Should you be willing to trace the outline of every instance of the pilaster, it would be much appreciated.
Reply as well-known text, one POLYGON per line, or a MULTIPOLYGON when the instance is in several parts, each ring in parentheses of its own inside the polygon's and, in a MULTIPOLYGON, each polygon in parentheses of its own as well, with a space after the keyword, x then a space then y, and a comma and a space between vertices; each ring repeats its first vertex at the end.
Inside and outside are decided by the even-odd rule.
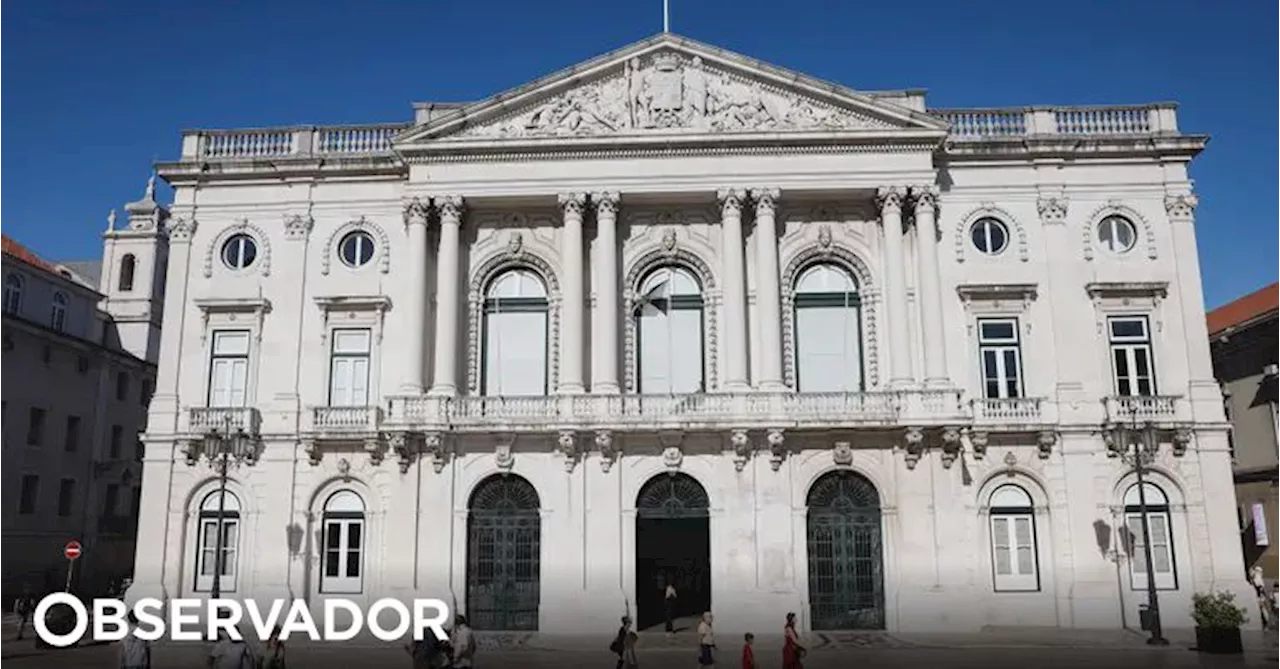
POLYGON ((415 197, 404 206, 403 216, 408 238, 408 275, 410 300, 408 305, 406 322, 410 335, 410 344, 405 351, 405 362, 402 368, 403 377, 399 389, 402 394, 421 394, 425 388, 425 341, 427 302, 427 231, 429 206, 415 197))
POLYGON ((747 358, 745 274, 742 221, 742 209, 746 199, 746 193, 743 189, 725 188, 716 193, 721 209, 722 255, 724 278, 722 284, 723 295, 725 367, 725 388, 740 390, 748 387, 747 358))
POLYGON ((592 390, 601 394, 616 394, 620 391, 619 378, 619 323, 617 223, 619 196, 617 192, 603 192, 592 195, 592 202, 596 208, 597 246, 593 259, 596 270, 595 292, 597 296, 595 315, 597 321, 596 338, 591 344, 596 357, 592 377, 592 390))
POLYGON ((563 228, 561 232, 561 252, 564 270, 562 276, 563 300, 561 310, 562 324, 560 340, 559 371, 559 392, 563 394, 581 394, 584 390, 583 361, 585 317, 583 239, 583 215, 587 197, 581 193, 562 193, 557 198, 563 214, 563 228))
POLYGON ((917 257, 921 299, 921 321, 923 325, 925 385, 932 388, 939 388, 949 386, 946 358, 944 316, 942 307, 940 269, 938 264, 936 216, 938 189, 936 185, 912 186, 918 253, 917 257))
POLYGON ((912 387, 915 383, 910 354, 907 315, 905 257, 903 241, 902 209, 906 194, 905 189, 898 186, 881 187, 877 194, 877 201, 880 208, 884 240, 884 265, 886 272, 886 310, 888 323, 889 373, 887 377, 891 388, 912 387))
POLYGON ((434 203, 439 213, 440 225, 440 238, 437 265, 437 292, 436 337, 434 366, 435 376, 431 394, 445 396, 457 394, 458 328, 460 298, 458 282, 460 255, 459 243, 461 222, 464 210, 463 197, 456 195, 437 196, 434 203))
POLYGON ((779 260, 776 224, 776 211, 780 190, 775 188, 755 188, 751 194, 756 206, 755 232, 756 272, 756 303, 759 334, 760 378, 757 383, 762 389, 779 390, 785 387, 782 368, 782 357, 779 260))

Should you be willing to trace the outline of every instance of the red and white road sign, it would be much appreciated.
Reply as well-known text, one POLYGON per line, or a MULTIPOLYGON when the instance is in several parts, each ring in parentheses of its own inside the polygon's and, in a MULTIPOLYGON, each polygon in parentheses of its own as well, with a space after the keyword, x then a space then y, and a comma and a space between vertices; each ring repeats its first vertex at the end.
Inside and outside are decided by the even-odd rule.
POLYGON ((82 545, 77 541, 73 540, 64 545, 64 555, 66 559, 74 561, 80 557, 82 553, 82 545))

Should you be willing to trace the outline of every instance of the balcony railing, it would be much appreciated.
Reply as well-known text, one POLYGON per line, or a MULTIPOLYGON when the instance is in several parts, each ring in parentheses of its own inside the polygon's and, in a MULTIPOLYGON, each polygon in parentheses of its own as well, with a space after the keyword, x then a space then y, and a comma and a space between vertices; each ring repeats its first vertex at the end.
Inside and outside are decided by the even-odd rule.
POLYGON ((262 159, 392 155, 391 139, 411 126, 405 123, 352 126, 296 127, 231 130, 197 130, 184 133, 182 160, 187 161, 229 161, 262 159))
POLYGON ((252 435, 260 434, 260 415, 257 409, 252 407, 192 407, 189 412, 189 430, 194 433, 203 434, 214 432, 225 433, 237 431, 243 431, 252 435))
POLYGON ((1000 109, 935 109, 928 112, 951 123, 951 139, 963 141, 979 141, 1014 137, 1045 136, 1133 136, 1177 133, 1176 107, 1170 103, 1135 106, 1043 107, 1000 109))
POLYGON ((996 424, 1029 425, 1044 422, 1041 398, 978 398, 971 401, 975 423, 986 424, 996 424))
POLYGON ((311 411, 311 431, 328 434, 332 433, 339 434, 366 433, 376 432, 381 424, 383 415, 382 409, 377 406, 325 406, 323 407, 313 407, 311 411))
POLYGON ((1107 417, 1110 422, 1138 423, 1149 422, 1168 422, 1184 418, 1183 399, 1179 396, 1162 396, 1109 396, 1105 401, 1107 417))

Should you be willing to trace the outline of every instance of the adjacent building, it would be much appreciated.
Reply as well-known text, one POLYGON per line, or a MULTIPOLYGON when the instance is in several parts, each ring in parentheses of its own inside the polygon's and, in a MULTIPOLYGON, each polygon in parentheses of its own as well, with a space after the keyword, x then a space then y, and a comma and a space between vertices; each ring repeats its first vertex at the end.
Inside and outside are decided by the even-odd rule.
POLYGON ((1265 579, 1272 583, 1280 576, 1277 572, 1277 461, 1279 449, 1277 416, 1277 366, 1278 284, 1273 284, 1212 311, 1207 317, 1215 375, 1222 385, 1231 432, 1236 498, 1239 508, 1241 536, 1246 568, 1261 567, 1265 579))
POLYGON ((3 560, 2 597, 7 603, 28 587, 35 593, 66 587, 69 567, 62 550, 70 540, 80 541, 84 552, 76 562, 73 585, 89 592, 99 591, 132 572, 141 483, 142 440, 155 380, 167 245, 161 209, 149 189, 143 200, 130 204, 128 229, 106 231, 103 261, 64 263, 47 262, 13 239, 3 237, 3 532, 0 544, 3 560))
POLYGON ((665 33, 473 104, 417 103, 412 122, 362 126, 188 131, 178 159, 158 166, 175 193, 166 228, 171 247, 157 388, 149 420, 134 597, 307 597, 446 597, 479 628, 608 634, 624 611, 647 627, 659 621, 664 583, 675 582, 685 616, 713 610, 721 632, 775 629, 785 611, 797 611, 805 629, 955 630, 989 625, 1136 626, 1148 579, 1131 445, 1145 434, 1151 470, 1146 495, 1153 569, 1167 626, 1188 626, 1191 594, 1215 588, 1247 593, 1235 522, 1228 426, 1211 364, 1194 230, 1196 199, 1186 169, 1208 139, 1179 130, 1175 105, 940 110, 919 91, 860 92, 665 33))

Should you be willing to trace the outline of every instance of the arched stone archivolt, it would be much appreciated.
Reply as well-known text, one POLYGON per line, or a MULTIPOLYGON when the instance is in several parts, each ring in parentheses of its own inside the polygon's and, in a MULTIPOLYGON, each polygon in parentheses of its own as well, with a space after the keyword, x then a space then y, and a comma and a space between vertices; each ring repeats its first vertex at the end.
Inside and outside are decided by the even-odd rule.
MULTIPOLYGON (((1005 225, 1010 235, 1005 252, 1015 247, 1018 259, 1023 262, 1029 261, 1029 249, 1026 229, 1017 218, 1007 211, 991 203, 985 203, 973 210, 960 219, 954 233, 954 240, 957 262, 964 262, 970 254, 979 254, 978 250, 972 247, 969 231, 974 223, 983 218, 994 218, 1005 225)), ((1003 255, 1003 253, 988 257, 994 258, 1003 255)))
POLYGON ((1006 468, 990 473, 981 483, 978 487, 974 502, 977 509, 982 513, 988 512, 990 508, 990 499, 993 492, 1004 485, 1013 485, 1025 491, 1030 497, 1034 505, 1034 510, 1039 514, 1048 514, 1051 502, 1048 490, 1043 481, 1032 472, 1021 468, 1006 468))
MULTIPOLYGON (((380 272, 384 274, 389 273, 390 243, 389 237, 383 229, 363 216, 347 222, 338 227, 327 239, 322 251, 321 260, 321 275, 328 275, 332 264, 340 250, 336 246, 347 234, 357 231, 367 232, 377 240, 377 261, 380 272)), ((360 268, 350 268, 355 270, 360 268)))
POLYGON ((831 263, 849 272, 857 280, 863 320, 862 344, 868 389, 878 384, 877 310, 879 299, 879 291, 874 282, 872 273, 864 261, 850 249, 833 243, 825 236, 820 242, 800 250, 787 264, 782 277, 782 326, 784 381, 788 387, 796 388, 795 346, 796 342, 795 323, 795 284, 801 272, 816 264, 831 263))
POLYGON ((220 253, 222 245, 232 236, 238 233, 248 234, 258 246, 258 256, 251 266, 242 270, 234 270, 226 268, 229 272, 241 273, 260 272, 262 276, 269 276, 271 263, 271 246, 269 238, 263 230, 245 218, 225 228, 217 234, 207 247, 203 265, 203 273, 206 278, 211 277, 213 273, 214 257, 220 253))
MULTIPOLYGON (((1173 474, 1159 466, 1147 465, 1144 469, 1144 482, 1157 486, 1165 495, 1171 510, 1184 510, 1187 503, 1186 492, 1180 480, 1173 474)), ((1131 469, 1117 478, 1111 489, 1109 502, 1113 508, 1123 509, 1125 495, 1137 482, 1137 478, 1131 469)))
MULTIPOLYGON (((1082 232, 1084 259, 1093 260, 1097 253, 1101 251, 1097 237, 1097 226, 1105 218, 1112 215, 1122 216, 1133 224, 1137 238, 1132 251, 1136 250, 1140 244, 1145 245, 1148 259, 1158 258, 1158 253, 1154 229, 1147 219, 1135 209, 1113 200, 1097 208, 1086 218, 1082 232)), ((1125 257, 1120 255, 1111 254, 1115 257, 1125 257)))
POLYGON ((672 265, 681 267, 694 273, 702 287, 706 346, 704 351, 707 373, 706 388, 717 388, 718 368, 718 341, 717 320, 718 300, 714 275, 706 261, 691 251, 676 245, 674 235, 669 231, 662 246, 643 253, 633 262, 625 278, 625 293, 623 309, 624 325, 624 354, 625 388, 631 392, 636 391, 638 372, 637 329, 634 311, 639 300, 640 282, 652 271, 663 266, 672 265))
POLYGON ((558 281, 550 263, 540 256, 522 248, 515 252, 505 251, 491 256, 479 266, 473 274, 469 290, 468 365, 468 386, 470 393, 474 395, 479 393, 481 354, 480 340, 482 327, 485 292, 490 283, 502 273, 512 269, 528 269, 538 275, 546 287, 548 296, 548 387, 555 388, 558 384, 558 369, 561 295, 558 281))

